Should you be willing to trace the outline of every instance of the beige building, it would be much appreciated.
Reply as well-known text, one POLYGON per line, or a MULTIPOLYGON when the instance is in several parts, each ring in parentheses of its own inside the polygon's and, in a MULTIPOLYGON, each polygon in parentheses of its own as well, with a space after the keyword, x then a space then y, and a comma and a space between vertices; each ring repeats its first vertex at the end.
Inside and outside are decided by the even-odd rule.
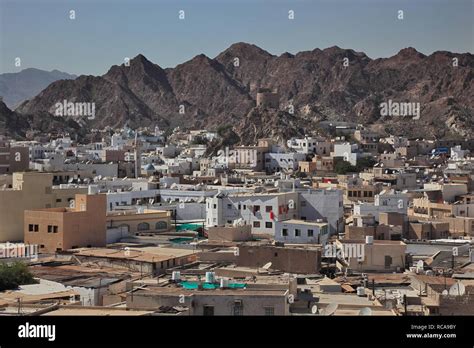
POLYGON ((251 225, 244 225, 242 226, 216 226, 208 228, 208 237, 209 241, 247 241, 252 239, 251 229, 251 225))
POLYGON ((24 233, 24 211, 31 209, 51 208, 58 207, 68 207, 73 199, 76 193, 87 193, 87 188, 74 187, 52 188, 53 174, 48 173, 26 172, 24 173, 13 173, 12 188, 0 189, 0 242, 7 242, 22 241, 24 233))
POLYGON ((0 138, 0 174, 9 174, 13 173, 17 171, 21 171, 28 170, 29 166, 29 147, 11 147, 8 142, 4 141, 0 138))
POLYGON ((82 247, 97 247, 106 245, 106 194, 100 194, 88 195, 86 194, 78 194, 75 198, 75 208, 55 208, 32 210, 26 210, 24 213, 24 239, 26 244, 35 244, 40 246, 40 252, 53 252, 82 247))
MULTIPOLYGON (((406 244, 401 241, 379 240, 372 240, 368 242, 362 243, 358 240, 348 240, 337 240, 336 243, 337 247, 347 251, 349 246, 353 247, 358 246, 352 249, 358 252, 363 252, 363 255, 353 255, 347 259, 347 267, 354 270, 362 272, 367 272, 371 271, 376 272, 385 272, 402 271, 406 265, 406 258, 405 254, 406 250, 406 244)), ((344 255, 349 255, 346 251, 344 255)))
POLYGON ((144 212, 128 211, 112 211, 107 213, 107 228, 121 228, 125 233, 134 234, 150 232, 162 232, 169 231, 171 227, 171 211, 163 211, 144 209, 144 212))
POLYGON ((297 246, 282 246, 266 245, 250 243, 246 243, 239 246, 239 251, 237 261, 237 266, 250 267, 262 267, 271 261, 271 269, 294 273, 307 274, 312 274, 319 273, 321 266, 321 247, 316 245, 312 246, 305 245, 297 246))
POLYGON ((250 289, 252 288, 242 289, 188 290, 180 288, 168 288, 150 287, 145 290, 138 290, 132 293, 127 294, 127 308, 132 309, 146 309, 155 310, 163 306, 173 307, 178 305, 190 309, 183 315, 213 316, 225 315, 237 316, 241 315, 248 316, 258 315, 262 316, 285 315, 289 315, 289 289, 250 289))

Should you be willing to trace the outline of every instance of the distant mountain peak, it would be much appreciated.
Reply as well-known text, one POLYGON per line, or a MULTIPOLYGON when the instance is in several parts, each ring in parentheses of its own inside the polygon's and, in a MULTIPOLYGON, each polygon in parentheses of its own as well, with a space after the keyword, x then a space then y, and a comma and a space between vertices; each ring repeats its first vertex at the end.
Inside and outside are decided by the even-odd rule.
POLYGON ((261 48, 256 45, 244 42, 239 42, 234 44, 233 44, 228 48, 219 54, 216 58, 227 56, 231 56, 239 58, 263 58, 265 59, 274 57, 275 56, 261 48))
POLYGON ((409 57, 420 58, 425 58, 426 56, 412 47, 408 47, 400 50, 396 55, 396 56, 400 56, 405 58, 409 57))
POLYGON ((9 108, 14 109, 24 101, 35 96, 52 83, 59 80, 74 79, 78 76, 66 73, 57 70, 47 71, 35 68, 26 68, 16 73, 10 73, 0 74, 0 96, 2 96, 5 103, 9 108))
POLYGON ((15 111, 30 114, 47 111, 58 98, 84 100, 93 100, 97 103, 96 118, 89 123, 96 128, 107 126, 116 127, 127 123, 136 127, 154 125, 191 128, 200 127, 214 129, 221 124, 232 124, 241 136, 254 127, 262 137, 292 129, 294 134, 304 134, 309 129, 317 129, 320 120, 344 121, 378 125, 383 122, 382 127, 393 134, 405 134, 422 131, 422 136, 441 137, 450 132, 461 136, 472 133, 472 114, 474 107, 471 90, 474 58, 471 54, 458 54, 460 65, 453 73, 447 64, 426 64, 422 54, 409 46, 391 57, 372 60, 363 53, 335 46, 290 54, 273 55, 253 44, 237 42, 212 59, 202 53, 172 68, 163 69, 140 54, 132 59, 129 66, 115 65, 103 76, 89 79, 79 78, 73 81, 59 81, 49 86, 38 96, 22 105, 15 111), (380 101, 390 99, 401 101, 411 100, 421 102, 423 111, 420 120, 414 121, 401 118, 381 119, 379 107, 380 101), (279 91, 280 108, 268 113, 263 121, 257 113, 248 113, 255 108, 258 87, 279 91), (453 105, 464 105, 461 109, 439 102, 446 95, 453 96, 453 105), (290 101, 295 108, 295 113, 291 115, 283 111, 290 101), (341 63, 344 56, 350 59, 350 68, 346 69, 341 63))

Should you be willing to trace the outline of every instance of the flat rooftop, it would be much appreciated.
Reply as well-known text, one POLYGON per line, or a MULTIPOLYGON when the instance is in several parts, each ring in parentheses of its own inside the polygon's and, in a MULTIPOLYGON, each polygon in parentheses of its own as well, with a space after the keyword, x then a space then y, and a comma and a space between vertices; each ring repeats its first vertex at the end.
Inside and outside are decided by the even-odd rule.
POLYGON ((326 226, 329 224, 326 222, 321 222, 304 220, 292 219, 288 220, 281 221, 282 224, 288 223, 289 224, 297 224, 301 225, 312 226, 316 225, 322 227, 322 226, 326 226))

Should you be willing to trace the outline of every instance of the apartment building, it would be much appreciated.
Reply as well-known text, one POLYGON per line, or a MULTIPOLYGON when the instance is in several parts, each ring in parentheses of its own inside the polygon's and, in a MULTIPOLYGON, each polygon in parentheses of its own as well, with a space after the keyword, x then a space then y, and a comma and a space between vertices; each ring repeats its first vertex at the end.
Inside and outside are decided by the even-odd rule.
POLYGON ((343 215, 342 190, 318 190, 308 189, 309 190, 272 193, 219 194, 206 200, 206 226, 221 226, 227 224, 231 224, 236 220, 241 220, 252 226, 252 233, 275 235, 275 222, 293 219, 298 219, 311 221, 322 220, 328 223, 328 227, 331 234, 343 228, 342 219, 343 215))
POLYGON ((292 244, 326 244, 329 234, 328 222, 306 221, 294 219, 276 222, 275 235, 275 240, 280 242, 292 244))
POLYGON ((24 211, 30 209, 35 209, 61 207, 68 207, 74 199, 76 193, 87 193, 87 188, 83 187, 64 185, 57 187, 52 187, 53 178, 53 174, 47 173, 26 172, 22 173, 14 173, 12 177, 12 187, 8 188, 0 189, 0 241, 7 242, 22 241, 24 236, 24 211))
POLYGON ((84 247, 98 247, 106 245, 106 196, 103 194, 77 194, 75 197, 75 204, 73 208, 53 208, 30 210, 25 210, 24 215, 24 239, 26 244, 35 244, 40 246, 40 252, 52 253, 73 248, 84 247))

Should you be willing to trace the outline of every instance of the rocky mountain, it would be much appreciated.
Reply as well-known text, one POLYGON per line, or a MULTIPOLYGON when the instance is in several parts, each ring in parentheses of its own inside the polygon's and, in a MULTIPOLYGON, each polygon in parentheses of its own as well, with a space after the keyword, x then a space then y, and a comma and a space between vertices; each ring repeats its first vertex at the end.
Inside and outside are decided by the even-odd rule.
POLYGON ((187 128, 203 127, 214 129, 221 125, 231 124, 243 143, 250 143, 260 136, 286 137, 317 131, 319 121, 326 120, 360 122, 380 130, 415 137, 466 137, 471 135, 474 128, 474 87, 473 80, 474 56, 469 53, 460 54, 441 51, 426 56, 409 47, 388 58, 372 59, 363 53, 334 46, 323 50, 318 49, 292 54, 273 55, 254 45, 237 42, 213 59, 201 54, 174 68, 163 69, 140 55, 131 60, 129 66, 114 66, 103 76, 81 76, 75 80, 56 81, 32 99, 20 105, 15 111, 23 114, 54 113, 54 104, 63 100, 74 102, 95 102, 96 116, 93 120, 83 120, 88 127, 119 126, 127 124, 132 127, 159 125, 163 127, 181 126, 187 128), (409 116, 381 115, 380 104, 389 100, 401 103, 419 103, 421 112, 418 121, 409 116), (277 90, 279 94, 279 109, 275 110, 255 107, 257 88, 277 90))
POLYGON ((51 83, 58 80, 74 79, 78 76, 66 73, 56 70, 48 71, 32 68, 28 68, 16 73, 8 73, 0 74, 0 96, 2 96, 4 103, 10 108, 14 108, 22 102, 35 96, 51 83))

